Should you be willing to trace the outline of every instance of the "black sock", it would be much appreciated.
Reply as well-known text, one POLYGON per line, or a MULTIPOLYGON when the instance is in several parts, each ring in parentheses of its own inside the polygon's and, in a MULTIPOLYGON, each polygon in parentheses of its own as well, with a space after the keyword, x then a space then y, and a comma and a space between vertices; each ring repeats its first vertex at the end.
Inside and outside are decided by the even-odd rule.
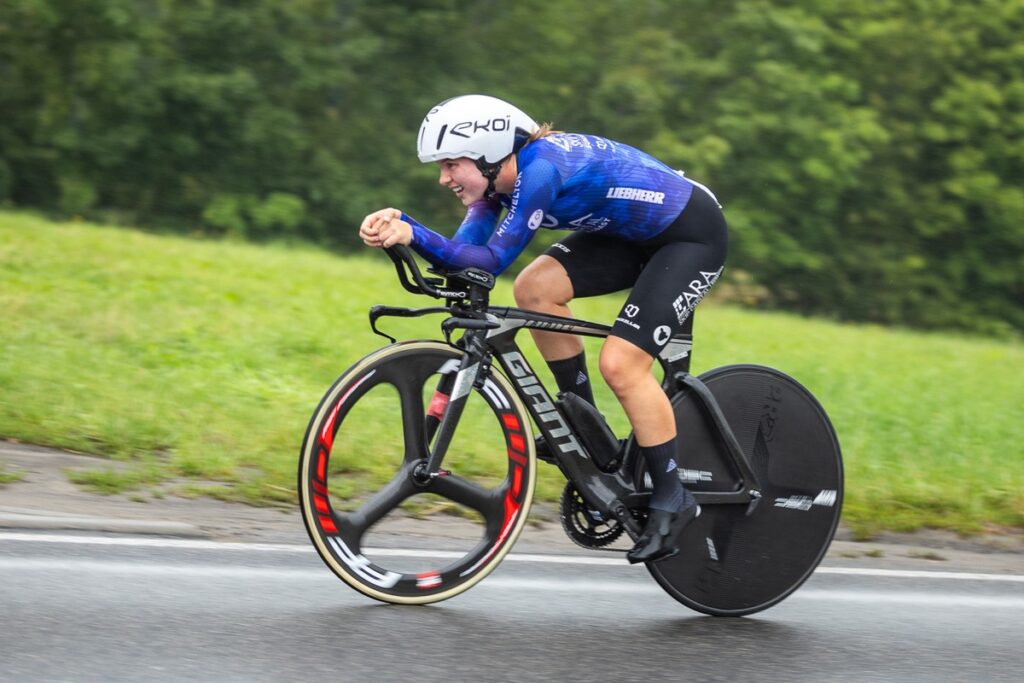
POLYGON ((690 506, 695 502, 691 493, 683 487, 677 471, 675 440, 674 438, 662 444, 648 447, 641 446, 639 450, 646 462, 652 479, 653 491, 649 508, 672 512, 677 512, 690 506))
POLYGON ((585 351, 578 355, 567 359, 555 361, 548 361, 547 364, 553 374, 558 387, 561 392, 572 392, 592 405, 596 405, 594 399, 590 381, 587 373, 585 351))

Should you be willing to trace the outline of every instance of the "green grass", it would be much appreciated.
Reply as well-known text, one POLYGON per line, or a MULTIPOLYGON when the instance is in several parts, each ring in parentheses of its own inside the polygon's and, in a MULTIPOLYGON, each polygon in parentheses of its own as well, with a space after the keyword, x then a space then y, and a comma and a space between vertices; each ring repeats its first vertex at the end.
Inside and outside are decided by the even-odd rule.
POLYGON ((12 483, 22 480, 24 477, 24 473, 19 470, 15 471, 8 471, 4 465, 0 462, 0 487, 12 483))
POLYGON ((109 495, 135 490, 145 486, 151 486, 162 482, 164 478, 164 473, 150 465, 120 470, 112 468, 103 468, 91 470, 72 470, 66 471, 67 478, 84 489, 97 493, 109 495))
MULTIPOLYGON (((306 245, 254 245, 163 236, 77 223, 56 224, 22 213, 0 213, 0 436, 103 455, 132 463, 130 469, 89 474, 84 483, 105 490, 134 490, 182 476, 196 481, 190 492, 262 503, 289 503, 295 500, 295 461, 306 423, 323 392, 346 367, 385 341, 368 331, 366 312, 370 304, 429 305, 399 289, 389 263, 375 253, 340 257, 306 245)), ((831 415, 843 447, 846 469, 845 521, 862 537, 883 529, 908 530, 928 526, 970 533, 998 527, 1024 528, 1024 392, 1020 385, 1024 346, 1011 342, 832 323, 782 314, 751 312, 717 304, 713 294, 698 315, 695 371, 738 361, 774 365, 798 378, 815 393, 831 415)), ((439 317, 384 323, 399 338, 437 337, 439 317)), ((577 301, 575 315, 600 320, 612 320, 623 296, 577 301)), ((628 429, 609 390, 597 381, 597 400, 620 434, 628 429)), ((538 485, 538 499, 555 501, 563 484, 554 468, 543 467, 538 485)), ((396 428, 385 409, 365 414, 367 441, 396 428)), ((352 481, 379 481, 389 469, 383 461, 363 463, 352 481)), ((511 302, 509 282, 504 278, 493 299, 511 302)), ((595 376, 598 344, 588 339, 588 353, 595 376)), ((543 365, 531 347, 527 357, 544 374, 543 365)), ((463 467, 476 467, 472 446, 463 467)))

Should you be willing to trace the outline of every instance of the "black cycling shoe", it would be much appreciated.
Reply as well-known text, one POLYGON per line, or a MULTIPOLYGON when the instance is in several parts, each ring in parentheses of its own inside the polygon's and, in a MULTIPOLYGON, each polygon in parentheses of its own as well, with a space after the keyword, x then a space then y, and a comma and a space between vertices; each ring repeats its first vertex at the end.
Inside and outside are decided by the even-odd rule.
POLYGON ((675 556, 678 552, 676 542, 683 529, 701 514, 701 507, 695 504, 689 507, 674 513, 657 509, 651 510, 648 520, 641 535, 636 544, 626 555, 628 561, 632 564, 643 562, 654 562, 675 556))

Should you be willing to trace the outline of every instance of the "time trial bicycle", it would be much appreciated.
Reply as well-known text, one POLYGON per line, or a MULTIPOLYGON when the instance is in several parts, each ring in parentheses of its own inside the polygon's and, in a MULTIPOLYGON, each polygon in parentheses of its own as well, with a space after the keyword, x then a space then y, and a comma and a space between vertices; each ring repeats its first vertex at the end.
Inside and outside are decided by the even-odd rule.
MULTIPOLYGON (((356 362, 328 390, 310 420, 301 449, 297 481, 303 520, 316 550, 331 570, 348 585, 371 598, 398 604, 430 604, 465 592, 495 569, 509 551, 525 525, 536 482, 538 455, 531 422, 546 446, 539 456, 555 465, 568 479, 561 500, 561 522, 570 539, 587 548, 606 549, 624 533, 636 540, 646 519, 652 483, 633 436, 619 440, 596 409, 570 392, 553 399, 514 341, 522 327, 593 337, 607 337, 610 326, 489 304, 494 276, 474 268, 425 276, 406 247, 386 249, 405 290, 443 300, 445 305, 418 309, 375 305, 370 312, 370 328, 393 342, 356 362), (371 530, 387 518, 425 512, 414 505, 422 497, 457 508, 478 527, 479 539, 460 552, 428 553, 427 566, 403 567, 399 552, 370 544, 371 530), (446 314, 440 326, 445 340, 397 341, 377 328, 381 318, 429 315, 446 314), (382 411, 400 414, 400 425, 367 433, 366 423, 382 411), (381 467, 390 481, 375 491, 366 490, 373 472, 380 481, 381 467)), ((702 514, 682 532, 677 556, 646 565, 652 576, 669 595, 694 610, 717 616, 739 616, 763 610, 790 595, 810 576, 825 554, 838 524, 843 496, 843 472, 839 442, 824 409, 806 388, 779 370, 752 364, 728 365, 693 376, 689 372, 693 346, 692 314, 685 330, 671 339, 657 358, 678 423, 678 475, 702 507, 702 514)))

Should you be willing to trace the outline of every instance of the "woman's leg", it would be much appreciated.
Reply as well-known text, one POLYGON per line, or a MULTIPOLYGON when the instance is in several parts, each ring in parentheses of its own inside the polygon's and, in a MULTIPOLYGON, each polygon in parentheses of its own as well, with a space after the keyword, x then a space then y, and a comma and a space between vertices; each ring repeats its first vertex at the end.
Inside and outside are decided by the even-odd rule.
MULTIPOLYGON (((566 317, 573 316, 567 302, 576 297, 588 297, 627 289, 635 283, 646 259, 646 252, 636 245, 589 233, 572 233, 557 242, 521 272, 514 285, 514 296, 519 306, 525 309, 566 317)), ((560 391, 571 391, 593 405, 594 401, 582 339, 573 335, 530 329, 531 333, 557 382, 560 391)))
MULTIPOLYGON (((547 255, 541 255, 528 265, 516 278, 513 288, 513 294, 518 306, 527 310, 565 317, 573 316, 567 304, 573 297, 573 286, 566 269, 555 259, 547 255)), ((583 352, 583 344, 580 338, 573 335, 529 329, 545 361, 552 362, 572 358, 583 352)))
POLYGON ((648 352, 619 337, 611 336, 603 344, 600 359, 600 370, 607 383, 620 402, 632 426, 639 447, 653 446, 675 438, 676 432, 674 415, 668 398, 652 372, 653 358, 648 352))
POLYGON ((646 351, 619 337, 608 337, 602 349, 600 360, 600 369, 606 381, 618 398, 634 430, 634 435, 652 478, 653 490, 649 508, 673 514, 693 504, 693 499, 681 484, 677 474, 675 417, 669 399, 651 371, 653 357, 646 351))
POLYGON ((619 399, 631 423, 653 483, 648 522, 636 545, 626 556, 632 562, 655 561, 675 554, 677 539, 683 528, 698 515, 700 510, 691 494, 682 485, 677 473, 675 419, 669 400, 651 372, 654 357, 682 327, 692 310, 717 279, 724 259, 724 250, 715 245, 692 242, 674 242, 662 246, 651 256, 619 315, 601 354, 600 365, 602 374, 619 399))
MULTIPOLYGON (((525 309, 570 318, 572 314, 567 304, 573 297, 572 282, 565 268, 555 259, 542 254, 521 272, 514 284, 513 293, 518 305, 525 309)), ((560 392, 572 392, 591 404, 595 405, 582 339, 574 335, 530 329, 532 336, 554 377, 560 392)))

